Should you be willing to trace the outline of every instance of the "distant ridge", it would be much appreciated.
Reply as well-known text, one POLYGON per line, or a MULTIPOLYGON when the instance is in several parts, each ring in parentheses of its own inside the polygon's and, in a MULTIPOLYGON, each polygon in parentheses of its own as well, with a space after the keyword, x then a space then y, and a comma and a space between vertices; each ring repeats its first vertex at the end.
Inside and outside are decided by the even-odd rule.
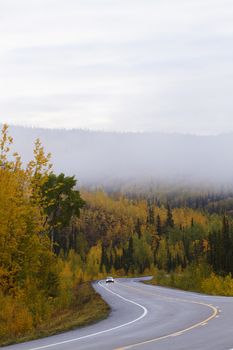
POLYGON ((14 139, 14 146, 22 156, 24 161, 31 159, 34 140, 39 136, 47 152, 51 152, 55 171, 62 171, 68 174, 75 174, 83 185, 103 185, 111 183, 129 181, 183 181, 189 183, 201 182, 206 183, 216 183, 220 184, 233 183, 233 134, 228 134, 208 136, 156 133, 124 133, 75 129, 70 130, 34 128, 11 126, 10 133, 14 139))

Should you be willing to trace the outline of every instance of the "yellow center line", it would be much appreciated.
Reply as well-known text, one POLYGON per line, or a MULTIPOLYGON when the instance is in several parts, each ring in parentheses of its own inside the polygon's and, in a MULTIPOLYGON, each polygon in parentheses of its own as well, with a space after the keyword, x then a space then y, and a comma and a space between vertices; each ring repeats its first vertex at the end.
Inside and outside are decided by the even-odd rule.
POLYGON ((199 302, 197 301, 180 298, 175 298, 162 295, 158 293, 154 293, 147 291, 142 291, 141 289, 134 287, 126 285, 123 283, 115 282, 127 288, 136 290, 140 292, 142 294, 150 295, 159 297, 160 299, 172 301, 178 301, 182 302, 195 304, 204 306, 209 308, 212 309, 213 313, 207 318, 199 322, 194 324, 191 326, 181 330, 162 336, 144 341, 144 342, 135 343, 130 345, 115 349, 116 350, 124 350, 129 349, 143 345, 159 341, 160 340, 167 339, 167 338, 181 335, 184 333, 203 325, 208 323, 211 320, 215 318, 218 313, 218 312, 217 308, 210 304, 207 304, 203 302, 199 302))

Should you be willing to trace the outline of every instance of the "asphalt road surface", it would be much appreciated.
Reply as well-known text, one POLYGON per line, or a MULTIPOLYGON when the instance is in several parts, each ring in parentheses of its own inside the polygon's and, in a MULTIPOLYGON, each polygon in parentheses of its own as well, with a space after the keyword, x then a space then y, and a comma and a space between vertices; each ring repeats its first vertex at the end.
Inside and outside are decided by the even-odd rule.
POLYGON ((199 349, 208 350, 233 350, 233 298, 209 296, 143 284, 137 279, 117 279, 114 284, 107 284, 103 281, 94 284, 95 288, 112 308, 109 318, 94 325, 67 332, 62 334, 34 341, 6 347, 3 349, 16 350, 40 350, 44 349, 53 350, 108 350, 115 349, 120 350, 124 349, 153 350, 195 350, 199 349))

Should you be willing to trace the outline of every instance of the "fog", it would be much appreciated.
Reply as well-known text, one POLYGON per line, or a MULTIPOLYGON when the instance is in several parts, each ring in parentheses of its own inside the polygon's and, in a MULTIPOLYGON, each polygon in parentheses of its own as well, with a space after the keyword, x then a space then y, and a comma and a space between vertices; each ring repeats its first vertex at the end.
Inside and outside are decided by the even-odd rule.
POLYGON ((125 182, 144 182, 153 181, 190 183, 211 184, 233 184, 233 134, 227 134, 215 136, 199 136, 176 134, 146 133, 117 133, 77 130, 57 130, 15 127, 10 127, 10 133, 14 139, 14 148, 22 155, 23 161, 28 162, 33 156, 33 142, 38 137, 42 140, 46 152, 51 152, 54 172, 63 172, 67 175, 76 175, 80 185, 101 186, 125 182))

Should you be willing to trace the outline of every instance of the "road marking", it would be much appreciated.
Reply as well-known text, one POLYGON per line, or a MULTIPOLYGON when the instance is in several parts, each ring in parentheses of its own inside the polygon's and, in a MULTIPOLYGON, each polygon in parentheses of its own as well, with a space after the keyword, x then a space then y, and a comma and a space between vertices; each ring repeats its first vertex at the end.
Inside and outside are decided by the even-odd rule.
POLYGON ((172 337, 179 336, 183 333, 179 332, 178 332, 171 335, 174 336, 172 337))
MULTIPOLYGON (((186 299, 168 297, 161 295, 157 293, 153 293, 148 291, 142 291, 141 289, 134 287, 126 285, 122 283, 117 282, 117 283, 122 285, 127 288, 134 289, 142 293, 143 294, 148 294, 156 296, 162 299, 175 301, 179 301, 183 302, 196 304, 205 306, 213 310, 213 312, 211 316, 204 320, 189 327, 179 331, 169 334, 155 338, 142 342, 137 343, 123 347, 121 347, 120 350, 125 350, 129 349, 143 345, 159 341, 160 340, 166 339, 170 337, 173 337, 178 335, 182 335, 182 334, 198 327, 206 324, 217 316, 218 312, 217 308, 213 305, 186 299)), ((115 349, 115 350, 119 350, 120 349, 115 349)))
POLYGON ((76 338, 74 338, 67 340, 55 343, 48 344, 46 345, 28 349, 29 350, 39 350, 57 346, 74 342, 80 340, 92 337, 109 332, 113 331, 117 329, 125 327, 139 321, 147 315, 148 311, 144 306, 138 303, 124 297, 117 293, 116 293, 105 287, 99 282, 98 281, 98 285, 119 298, 125 301, 133 304, 137 306, 143 310, 143 312, 140 316, 133 320, 115 327, 101 331, 87 335, 76 338))

